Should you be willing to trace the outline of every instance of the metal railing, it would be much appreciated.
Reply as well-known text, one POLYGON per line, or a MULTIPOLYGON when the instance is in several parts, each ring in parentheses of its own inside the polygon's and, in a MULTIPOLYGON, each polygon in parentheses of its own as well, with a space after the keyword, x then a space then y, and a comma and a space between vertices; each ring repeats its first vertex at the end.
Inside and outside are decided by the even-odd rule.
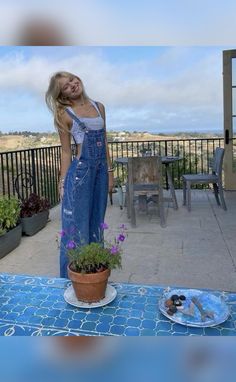
MULTIPOLYGON (((37 194, 48 198, 52 206, 56 205, 59 201, 58 192, 58 184, 61 153, 60 145, 48 147, 4 152, 0 152, 0 195, 5 195, 9 196, 13 195, 17 196, 17 191, 15 185, 15 179, 18 177, 19 190, 22 197, 27 198, 31 192, 36 192, 37 194), (29 188, 24 184, 27 174, 31 176, 33 180, 29 188)), ((150 155, 173 156, 177 155, 184 159, 170 165, 173 180, 176 188, 182 188, 181 174, 186 173, 209 172, 211 162, 216 147, 222 147, 224 144, 224 138, 195 138, 191 139, 185 139, 150 141, 133 141, 109 142, 109 150, 113 163, 117 157, 126 157, 150 155)), ((121 166, 117 166, 114 176, 120 176, 126 178, 125 168, 121 166)), ((236 137, 234 141, 236 145, 236 137)))
MULTIPOLYGON (((115 142, 110 142, 110 152, 113 163, 117 157, 130 157, 154 155, 167 156, 178 156, 183 159, 169 165, 170 167, 172 177, 175 188, 182 188, 182 182, 181 175, 188 173, 209 173, 214 153, 216 147, 224 147, 224 138, 218 137, 220 138, 203 138, 179 139, 152 141, 137 141, 115 142)), ((116 175, 125 181, 126 175, 126 166, 119 165, 116 169, 116 175)), ((165 186, 168 187, 166 172, 164 172, 164 176, 165 186)), ((203 186, 197 184, 196 188, 202 188, 203 186)), ((236 138, 234 138, 234 142, 236 143, 236 138)))
POLYGON ((58 193, 58 182, 60 165, 61 147, 59 146, 54 146, 52 147, 38 148, 5 152, 0 152, 0 195, 17 196, 17 191, 15 181, 18 178, 19 192, 22 198, 27 198, 31 192, 34 192, 41 196, 48 198, 52 207, 59 202, 58 193), (31 185, 27 184, 28 177, 32 178, 31 185))

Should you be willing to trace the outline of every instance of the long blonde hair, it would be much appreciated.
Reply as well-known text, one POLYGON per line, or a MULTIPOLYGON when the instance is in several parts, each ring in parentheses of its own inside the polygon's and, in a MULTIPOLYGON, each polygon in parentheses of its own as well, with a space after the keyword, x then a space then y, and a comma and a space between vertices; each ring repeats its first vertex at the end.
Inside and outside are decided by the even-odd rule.
POLYGON ((64 127, 61 122, 61 117, 64 112, 66 107, 72 105, 69 99, 66 99, 62 97, 60 86, 58 80, 63 77, 75 77, 81 82, 82 86, 82 94, 84 99, 88 99, 89 98, 86 93, 84 87, 82 80, 77 76, 69 72, 63 71, 59 72, 54 73, 50 79, 49 86, 47 91, 45 95, 45 100, 48 107, 51 112, 53 113, 54 117, 54 122, 58 129, 64 130, 64 127))

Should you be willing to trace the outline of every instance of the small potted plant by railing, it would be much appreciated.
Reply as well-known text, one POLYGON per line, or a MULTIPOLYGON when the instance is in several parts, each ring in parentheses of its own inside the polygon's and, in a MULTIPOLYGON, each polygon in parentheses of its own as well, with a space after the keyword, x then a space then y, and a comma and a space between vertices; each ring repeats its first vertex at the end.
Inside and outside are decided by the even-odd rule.
POLYGON ((124 179, 127 179, 127 168, 123 166, 121 175, 118 175, 119 174, 118 169, 119 164, 115 164, 114 167, 116 172, 117 172, 117 176, 115 176, 114 181, 114 186, 117 193, 120 209, 123 209, 124 203, 124 197, 126 190, 126 180, 124 179))
POLYGON ((20 213, 23 233, 28 236, 32 236, 33 235, 46 226, 48 219, 49 215, 49 211, 50 205, 48 199, 41 197, 35 193, 31 193, 29 197, 23 200, 21 204, 21 209, 20 213))
POLYGON ((144 147, 140 149, 140 152, 143 157, 150 156, 152 155, 152 149, 150 148, 144 147))
POLYGON ((124 200, 124 195, 126 191, 126 188, 124 180, 122 176, 117 176, 115 179, 115 183, 114 181, 116 191, 117 191, 119 205, 121 210, 122 208, 123 210, 124 200))
POLYGON ((9 198, 1 196, 0 199, 0 259, 6 255, 18 246, 20 243, 22 235, 22 226, 20 222, 20 203, 18 199, 14 197, 9 198))
MULTIPOLYGON (((68 268, 68 276, 72 283, 76 297, 80 301, 91 303, 101 301, 105 296, 108 279, 112 269, 121 268, 122 252, 121 246, 127 236, 125 232, 126 228, 123 224, 120 228, 120 232, 114 237, 112 241, 102 240, 85 245, 82 244, 78 246, 72 236, 66 244, 67 251, 70 261, 68 268)), ((101 236, 103 237, 104 230, 108 229, 108 225, 105 223, 101 223, 101 236)), ((61 231, 61 236, 66 235, 65 231, 61 231)))

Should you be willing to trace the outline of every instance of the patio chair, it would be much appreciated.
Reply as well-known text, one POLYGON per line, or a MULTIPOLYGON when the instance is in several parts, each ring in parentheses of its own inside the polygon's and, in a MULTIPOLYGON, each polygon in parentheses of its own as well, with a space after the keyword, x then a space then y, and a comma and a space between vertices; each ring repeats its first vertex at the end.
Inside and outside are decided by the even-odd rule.
POLYGON ((186 174, 182 175, 183 183, 183 205, 187 205, 188 211, 191 211, 191 184, 213 184, 213 188, 216 201, 219 206, 221 205, 224 210, 227 210, 223 192, 222 179, 222 168, 224 153, 224 148, 217 147, 214 154, 212 165, 212 174, 186 174))
POLYGON ((166 227, 166 221, 164 211, 164 204, 162 182, 162 165, 160 157, 137 157, 135 158, 128 158, 128 180, 126 190, 126 198, 127 212, 128 218, 131 218, 131 224, 134 228, 136 225, 135 200, 138 195, 139 202, 139 206, 147 209, 148 198, 148 194, 155 195, 155 198, 158 202, 160 217, 160 223, 162 227, 166 227))

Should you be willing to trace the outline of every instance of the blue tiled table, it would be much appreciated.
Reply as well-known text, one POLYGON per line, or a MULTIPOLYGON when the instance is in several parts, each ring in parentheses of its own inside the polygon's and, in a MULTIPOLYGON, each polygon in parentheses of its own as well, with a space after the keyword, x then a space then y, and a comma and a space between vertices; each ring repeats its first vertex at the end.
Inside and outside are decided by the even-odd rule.
POLYGON ((163 291, 163 287, 158 286, 127 284, 111 284, 116 288, 118 293, 116 299, 105 307, 89 309, 74 308, 65 302, 63 297, 64 291, 70 284, 68 280, 57 278, 35 277, 23 275, 0 274, 0 336, 12 336, 34 336, 39 335, 46 336, 61 335, 59 336, 96 335, 152 336, 177 335, 236 335, 236 294, 227 292, 215 292, 216 295, 224 294, 224 298, 230 307, 231 313, 229 318, 223 325, 212 328, 190 328, 172 322, 163 316, 158 309, 158 301, 163 291))

